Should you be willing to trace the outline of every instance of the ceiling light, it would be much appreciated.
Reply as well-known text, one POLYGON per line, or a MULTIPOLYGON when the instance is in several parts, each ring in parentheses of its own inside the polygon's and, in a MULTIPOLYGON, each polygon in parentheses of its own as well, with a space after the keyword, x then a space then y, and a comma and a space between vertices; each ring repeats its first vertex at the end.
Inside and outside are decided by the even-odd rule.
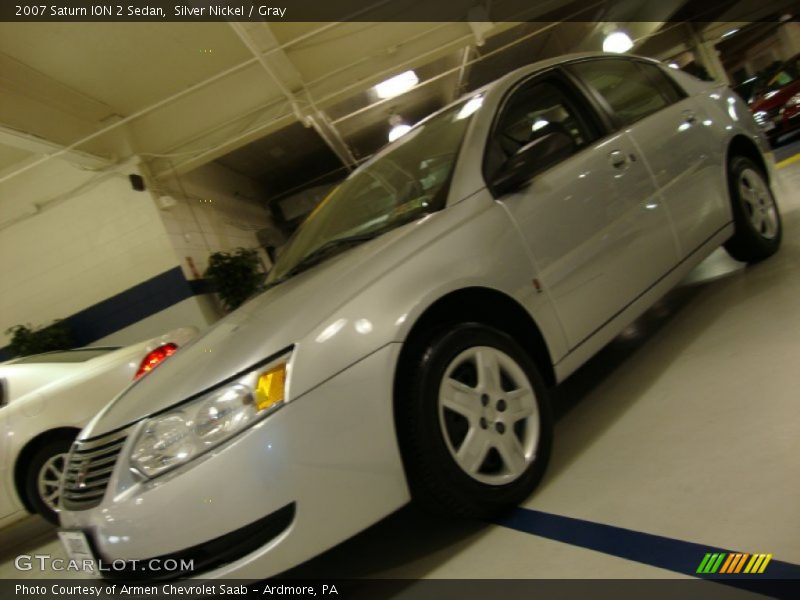
POLYGON ((409 70, 388 79, 374 86, 374 91, 379 98, 384 99, 395 97, 413 88, 419 82, 419 78, 413 70, 409 70))
POLYGON ((411 128, 408 124, 402 123, 396 125, 389 131, 388 138, 389 142, 393 142, 407 133, 411 128))
POLYGON ((532 125, 532 131, 537 131, 548 125, 549 125, 549 121, 548 121, 544 119, 537 119, 532 125))
POLYGON ((607 35, 603 43, 603 52, 619 53, 623 53, 629 50, 633 47, 633 43, 630 37, 627 33, 618 30, 607 35))
POLYGON ((675 62, 670 62, 669 64, 668 62, 668 67, 675 69, 680 69, 680 66, 675 62))
POLYGON ((721 37, 721 39, 724 39, 733 35, 739 31, 739 28, 735 28, 733 29, 728 31, 724 33, 721 37))

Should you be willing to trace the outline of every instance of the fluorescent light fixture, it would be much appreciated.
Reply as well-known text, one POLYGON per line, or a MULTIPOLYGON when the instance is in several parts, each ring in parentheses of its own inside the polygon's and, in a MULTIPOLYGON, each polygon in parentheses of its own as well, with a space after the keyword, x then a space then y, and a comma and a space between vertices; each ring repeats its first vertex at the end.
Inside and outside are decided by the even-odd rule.
POLYGON ((668 62, 668 67, 675 69, 680 69, 680 66, 675 62, 670 62, 669 64, 668 62))
POLYGON ((633 47, 633 43, 629 35, 622 31, 618 30, 607 35, 603 43, 603 51, 613 53, 625 53, 633 47))
POLYGON ((733 35, 739 31, 741 29, 737 28, 734 28, 724 33, 721 37, 721 39, 724 39, 733 35))
POLYGON ((407 133, 412 127, 407 124, 401 123, 396 125, 389 131, 388 138, 389 142, 393 142, 407 133))
POLYGON ((478 110, 481 106, 483 102, 483 94, 471 98, 463 105, 461 109, 456 116, 454 120, 460 120, 468 117, 478 110))
POLYGON ((419 82, 419 78, 413 70, 409 70, 390 78, 374 86, 374 90, 377 96, 382 99, 388 99, 399 95, 413 88, 419 82))

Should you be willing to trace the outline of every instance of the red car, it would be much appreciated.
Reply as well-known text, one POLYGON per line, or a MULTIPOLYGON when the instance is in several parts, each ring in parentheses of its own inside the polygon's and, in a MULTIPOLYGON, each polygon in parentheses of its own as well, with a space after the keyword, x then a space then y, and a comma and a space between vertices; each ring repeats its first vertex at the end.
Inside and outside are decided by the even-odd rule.
POLYGON ((750 108, 754 115, 756 121, 768 137, 771 143, 775 143, 779 137, 800 126, 800 70, 800 53, 784 63, 775 75, 771 78, 766 87, 750 104, 750 108))

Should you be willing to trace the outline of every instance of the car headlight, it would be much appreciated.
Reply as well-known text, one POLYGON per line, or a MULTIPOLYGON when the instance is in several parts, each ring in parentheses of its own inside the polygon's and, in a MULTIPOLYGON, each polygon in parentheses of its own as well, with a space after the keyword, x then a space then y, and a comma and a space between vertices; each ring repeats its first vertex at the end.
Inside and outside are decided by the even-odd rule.
POLYGON ((130 461, 132 468, 145 477, 152 478, 188 462, 232 438, 281 407, 286 402, 286 390, 288 356, 284 356, 265 368, 261 368, 245 375, 233 382, 209 392, 198 398, 150 419, 145 422, 131 450, 130 461))

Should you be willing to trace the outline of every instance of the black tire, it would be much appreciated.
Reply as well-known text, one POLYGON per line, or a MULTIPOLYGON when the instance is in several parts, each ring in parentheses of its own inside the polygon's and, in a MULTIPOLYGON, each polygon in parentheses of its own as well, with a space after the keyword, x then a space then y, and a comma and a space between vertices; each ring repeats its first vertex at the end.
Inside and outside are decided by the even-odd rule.
POLYGON ((730 198, 735 229, 735 233, 724 245, 725 249, 734 259, 751 264, 759 262, 775 254, 780 246, 782 238, 782 224, 779 210, 763 170, 751 160, 737 155, 731 159, 728 176, 730 198), (741 190, 743 184, 747 188, 746 180, 755 189, 762 185, 764 189, 745 196, 741 190), (753 198, 759 198, 755 203, 753 198))
MULTIPOLYGON (((476 323, 465 323, 454 326, 412 349, 415 358, 407 363, 401 372, 397 387, 396 412, 399 440, 414 503, 434 512, 468 517, 489 518, 517 505, 528 497, 543 477, 550 456, 553 434, 553 424, 547 388, 534 362, 510 336, 498 330, 476 323), (521 474, 506 483, 479 481, 473 477, 501 478, 504 465, 495 473, 470 475, 456 462, 448 427, 452 415, 439 405, 439 389, 449 369, 463 354, 487 346, 490 352, 498 351, 516 363, 517 380, 522 372, 533 394, 538 415, 523 419, 500 431, 499 420, 488 423, 481 417, 482 434, 476 427, 473 435, 492 436, 503 445, 514 442, 509 438, 505 441, 497 436, 515 435, 520 448, 533 448, 532 455, 521 474), (534 438, 531 424, 538 420, 538 437, 534 438)), ((500 405, 501 399, 488 400, 488 394, 479 395, 480 411, 492 410, 493 418, 502 419, 507 404, 500 405)), ((500 380, 511 381, 502 364, 498 371, 500 380)), ((488 453, 478 469, 491 466, 488 453)), ((491 446, 488 452, 503 460, 496 447, 491 446)), ((476 420, 455 416, 471 423, 476 420)), ((534 405, 527 394, 526 404, 534 405)), ((465 425, 470 432, 474 429, 471 425, 465 425)), ((505 383, 511 389, 515 389, 511 383, 505 383)), ((511 415, 510 401, 507 415, 511 415)))
POLYGON ((59 455, 63 455, 62 471, 66 464, 66 456, 73 440, 66 437, 59 437, 48 440, 35 452, 27 466, 24 483, 26 496, 35 512, 52 523, 58 525, 59 520, 57 511, 50 507, 41 494, 39 484, 39 476, 41 471, 50 460, 59 455))

